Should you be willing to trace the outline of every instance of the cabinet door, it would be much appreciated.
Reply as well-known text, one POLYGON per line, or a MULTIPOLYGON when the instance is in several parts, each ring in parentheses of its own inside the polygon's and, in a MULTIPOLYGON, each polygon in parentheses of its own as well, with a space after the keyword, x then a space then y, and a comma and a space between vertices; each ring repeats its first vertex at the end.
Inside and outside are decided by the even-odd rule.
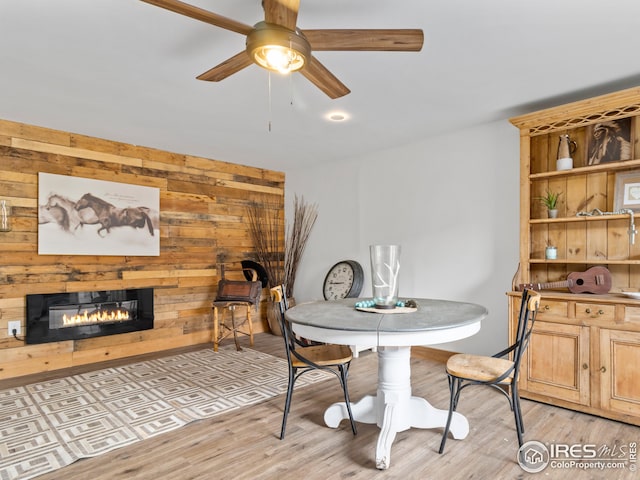
POLYGON ((532 332, 529 346, 525 353, 520 374, 520 385, 523 390, 584 405, 590 404, 589 357, 589 328, 583 326, 537 321, 532 332))
POLYGON ((601 329, 600 333, 601 387, 601 400, 602 408, 636 416, 640 414, 640 384, 638 380, 640 369, 640 332, 636 332, 601 329))

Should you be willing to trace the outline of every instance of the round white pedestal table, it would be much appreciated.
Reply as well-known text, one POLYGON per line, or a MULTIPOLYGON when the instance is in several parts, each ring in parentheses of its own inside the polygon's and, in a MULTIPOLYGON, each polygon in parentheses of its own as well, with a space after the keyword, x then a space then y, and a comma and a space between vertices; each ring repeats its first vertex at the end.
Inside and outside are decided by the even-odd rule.
MULTIPOLYGON (((347 345, 377 345, 378 363, 378 379, 376 395, 368 395, 351 405, 355 420, 362 423, 377 424, 380 428, 376 451, 376 465, 378 469, 389 469, 391 446, 397 433, 412 428, 444 428, 448 411, 434 408, 425 398, 412 396, 410 358, 412 346, 429 346, 459 340, 473 335, 480 330, 481 322, 488 314, 486 307, 471 303, 434 299, 415 299, 419 307, 412 313, 373 313, 356 310, 355 304, 358 299, 347 299, 336 301, 320 301, 299 304, 286 311, 286 318, 293 324, 293 329, 298 335, 315 341, 347 345)), ((349 419, 344 401, 330 406, 325 412, 324 419, 327 426, 336 428, 343 419, 349 419)), ((464 439, 469 430, 468 420, 455 411, 450 429, 454 439, 464 439)))

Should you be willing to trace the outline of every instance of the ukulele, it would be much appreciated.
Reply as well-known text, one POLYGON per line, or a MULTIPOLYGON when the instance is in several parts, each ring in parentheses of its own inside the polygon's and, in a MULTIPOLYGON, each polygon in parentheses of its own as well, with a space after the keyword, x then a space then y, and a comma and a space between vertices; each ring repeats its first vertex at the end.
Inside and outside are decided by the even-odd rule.
POLYGON ((518 289, 522 292, 525 288, 537 291, 544 289, 550 289, 567 287, 571 293, 607 294, 610 290, 612 285, 612 280, 610 271, 606 268, 602 266, 591 267, 586 272, 574 272, 569 274, 566 281, 543 283, 520 284, 518 289))

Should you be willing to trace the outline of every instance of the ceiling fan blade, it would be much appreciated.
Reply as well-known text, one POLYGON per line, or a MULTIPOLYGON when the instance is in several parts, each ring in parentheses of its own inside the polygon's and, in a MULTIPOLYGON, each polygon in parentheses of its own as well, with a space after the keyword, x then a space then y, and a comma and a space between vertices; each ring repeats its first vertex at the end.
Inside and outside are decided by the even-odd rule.
POLYGON ((228 59, 216 66, 198 76, 197 79, 207 81, 220 81, 237 72, 253 64, 253 63, 246 51, 243 51, 228 59))
POLYGON ((312 55, 311 59, 300 72, 305 77, 331 98, 334 99, 341 97, 350 93, 349 89, 323 65, 314 57, 312 55))
POLYGON ((280 25, 290 30, 295 30, 300 3, 300 0, 263 0, 263 6, 265 13, 265 22, 280 25))
POLYGON ((303 30, 302 32, 311 45, 313 51, 421 51, 424 41, 424 35, 422 29, 321 29, 315 30, 303 30))
POLYGON ((215 26, 242 34, 247 35, 253 30, 253 27, 200 8, 185 3, 178 0, 141 0, 143 2, 157 6, 215 26))

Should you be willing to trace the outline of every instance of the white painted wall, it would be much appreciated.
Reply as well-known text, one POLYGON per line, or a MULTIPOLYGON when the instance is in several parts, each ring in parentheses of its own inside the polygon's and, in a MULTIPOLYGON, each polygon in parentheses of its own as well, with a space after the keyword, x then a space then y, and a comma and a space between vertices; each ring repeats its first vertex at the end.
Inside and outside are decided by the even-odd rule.
POLYGON ((507 345, 507 296, 518 263, 519 167, 519 132, 508 121, 504 120, 441 136, 360 158, 286 172, 287 218, 291 218, 290 212, 294 194, 302 195, 306 201, 319 204, 319 215, 299 268, 294 294, 297 302, 322 298, 322 283, 329 268, 340 259, 359 260, 365 272, 365 284, 361 297, 371 297, 369 245, 376 243, 393 243, 402 245, 400 283, 401 298, 424 297, 468 301, 485 305, 490 312, 480 332, 471 338, 437 347, 453 351, 486 354, 493 353, 507 345))

